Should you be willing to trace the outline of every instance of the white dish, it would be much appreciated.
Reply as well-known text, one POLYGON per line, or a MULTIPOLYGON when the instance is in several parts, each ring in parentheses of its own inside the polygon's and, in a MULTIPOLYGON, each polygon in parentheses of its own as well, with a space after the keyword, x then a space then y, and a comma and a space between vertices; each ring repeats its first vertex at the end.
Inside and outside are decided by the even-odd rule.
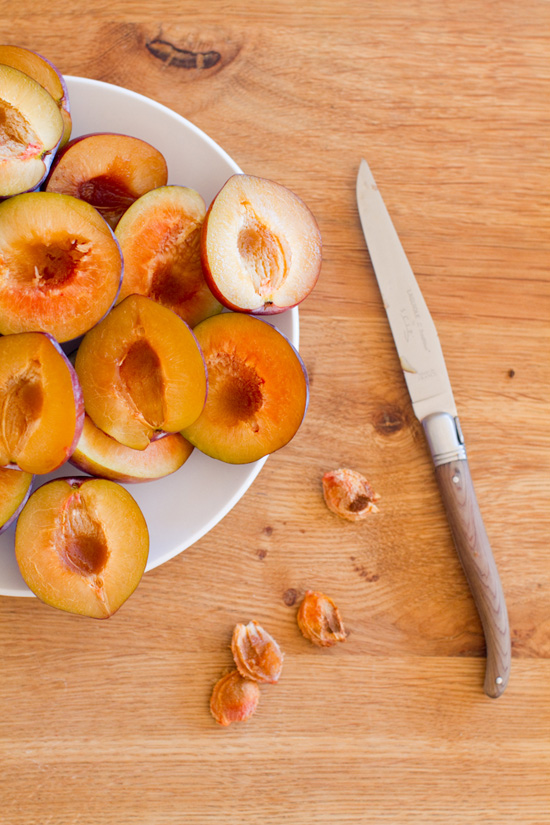
MULTIPOLYGON (((165 155, 169 171, 169 183, 188 186, 197 190, 208 205, 228 178, 242 169, 211 138, 190 122, 166 107, 148 98, 117 86, 85 78, 66 77, 73 122, 73 136, 102 131, 111 131, 140 137, 158 148, 165 155)), ((161 480, 140 484, 125 485, 141 507, 149 527, 151 543, 147 571, 166 562, 194 543, 216 525, 240 499, 258 475, 266 459, 245 465, 230 465, 211 459, 195 450, 180 471, 161 480)), ((14 555, 14 525, 0 536, 0 596, 33 596, 21 577, 14 555)), ((297 348, 299 335, 298 309, 293 309, 269 319, 297 348)), ((35 487, 52 478, 67 475, 83 475, 67 463, 53 474, 36 478, 35 487)))

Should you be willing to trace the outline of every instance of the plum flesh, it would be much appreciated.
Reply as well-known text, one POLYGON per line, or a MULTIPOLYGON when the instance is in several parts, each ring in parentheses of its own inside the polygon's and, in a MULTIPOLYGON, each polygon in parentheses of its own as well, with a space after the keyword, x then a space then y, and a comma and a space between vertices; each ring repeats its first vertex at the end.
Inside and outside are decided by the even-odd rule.
POLYGON ((45 333, 32 332, 0 336, 0 466, 14 465, 29 473, 43 474, 55 470, 70 457, 81 434, 84 417, 84 408, 81 390, 75 370, 55 340, 45 333))
POLYGON ((62 610, 94 618, 107 618, 119 609, 137 587, 145 570, 149 549, 149 534, 143 514, 132 496, 121 485, 109 480, 82 477, 58 479, 48 482, 35 490, 25 505, 18 519, 15 537, 15 554, 22 576, 31 591, 45 603, 62 610))
POLYGON ((86 415, 81 437, 69 460, 74 466, 91 475, 126 483, 146 482, 167 476, 180 468, 191 455, 193 448, 179 433, 167 434, 151 441, 144 450, 136 450, 121 444, 95 426, 89 416, 86 415))
POLYGON ((203 199, 195 190, 180 186, 164 186, 146 193, 130 207, 120 220, 115 230, 125 261, 124 277, 118 301, 133 293, 145 295, 173 310, 192 327, 207 317, 221 312, 222 306, 213 295, 204 278, 200 255, 200 235, 206 211, 203 199))
POLYGON ((54 99, 36 80, 12 66, 0 63, 0 198, 6 198, 35 189, 40 185, 48 173, 53 157, 62 137, 64 126, 60 111, 54 99))
POLYGON ((16 196, 0 203, 0 258, 4 263, 0 289, 0 334, 39 330, 50 333, 60 342, 69 341, 85 333, 107 313, 116 299, 122 279, 123 263, 119 246, 111 229, 93 207, 75 198, 54 193, 36 192, 16 196))
POLYGON ((144 450, 157 433, 178 432, 197 418, 203 409, 207 391, 206 370, 201 350, 189 326, 172 311, 144 296, 130 295, 110 312, 104 320, 86 334, 77 352, 75 364, 82 386, 86 411, 96 426, 128 448, 144 450))
POLYGON ((307 373, 300 356, 285 336, 268 323, 260 319, 240 313, 225 313, 205 320, 194 329, 205 358, 208 372, 209 392, 203 412, 195 422, 183 430, 183 435, 203 453, 228 463, 240 464, 255 461, 287 444, 295 435, 305 415, 309 399, 307 373))
POLYGON ((20 70, 35 80, 52 96, 60 111, 64 126, 64 131, 59 145, 60 149, 69 141, 72 129, 72 120, 70 112, 70 105, 67 86, 61 73, 54 64, 38 53, 20 46, 6 45, 0 45, 0 64, 4 64, 20 70))
POLYGON ((45 186, 46 191, 69 195, 85 201, 95 207, 113 229, 131 204, 148 191, 166 184, 168 175, 166 161, 161 152, 147 142, 132 136, 113 133, 94 133, 72 139, 57 155, 45 186))
POLYGON ((275 314, 301 303, 313 288, 320 273, 322 254, 321 236, 314 216, 301 199, 285 187, 275 182, 249 175, 240 174, 230 177, 210 206, 203 227, 201 242, 202 263, 207 281, 214 295, 229 309, 258 314, 275 314))
POLYGON ((33 475, 17 469, 4 468, 0 468, 0 534, 6 529, 15 521, 28 498, 30 494, 33 477, 33 475))

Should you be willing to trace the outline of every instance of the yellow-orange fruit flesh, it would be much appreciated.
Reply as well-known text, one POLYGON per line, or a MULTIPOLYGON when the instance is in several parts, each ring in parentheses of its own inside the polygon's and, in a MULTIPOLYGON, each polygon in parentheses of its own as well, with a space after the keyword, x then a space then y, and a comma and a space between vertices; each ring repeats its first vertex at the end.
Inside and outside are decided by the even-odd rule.
POLYGON ((125 263, 124 277, 118 302, 133 293, 145 295, 173 310, 192 327, 207 317, 222 311, 222 306, 213 295, 204 278, 200 254, 200 236, 206 210, 202 197, 190 188, 178 186, 165 186, 154 190, 144 195, 129 208, 119 221, 115 233, 121 247, 125 263))
POLYGON ((0 468, 0 529, 10 521, 20 506, 28 492, 34 475, 19 470, 6 468, 0 468))
POLYGON ((231 176, 210 206, 204 224, 201 243, 203 265, 208 282, 217 298, 230 309, 256 313, 269 313, 280 312, 301 302, 313 288, 320 273, 322 258, 322 244, 320 232, 313 214, 300 198, 285 187, 273 181, 249 175, 239 174, 231 176))
POLYGON ((86 416, 81 437, 71 457, 71 463, 91 475, 127 483, 151 481, 173 473, 183 465, 193 451, 192 445, 178 433, 169 434, 150 442, 144 450, 136 450, 121 444, 96 427, 88 415, 86 416))
POLYGON ((284 446, 295 434, 303 419, 308 404, 308 380, 302 361, 287 339, 273 327, 260 319, 238 313, 225 313, 205 320, 194 329, 206 361, 209 385, 208 396, 203 412, 193 424, 183 430, 184 436, 201 451, 212 457, 231 463, 246 463, 254 461, 284 446))
POLYGON ((77 353, 75 367, 81 381, 86 411, 96 426, 121 443, 134 449, 144 450, 157 432, 180 432, 200 415, 206 396, 206 373, 202 353, 192 332, 186 323, 170 310, 143 296, 131 295, 111 311, 107 317, 84 337, 77 353))
POLYGON ((122 258, 118 244, 110 228, 93 207, 70 196, 41 192, 17 195, 0 204, 0 264, 3 274, 0 284, 0 334, 35 330, 48 332, 60 342, 68 341, 83 334, 102 318, 111 307, 118 293, 122 276, 122 258))
POLYGON ((133 498, 123 487, 109 480, 90 479, 78 485, 61 479, 46 483, 32 494, 18 519, 15 541, 16 558, 23 578, 33 593, 46 603, 62 610, 95 618, 105 618, 113 614, 135 590, 144 572, 148 556, 149 540, 147 525, 140 509, 133 498))
POLYGON ((0 197, 9 197, 36 187, 41 183, 46 174, 48 166, 44 159, 57 147, 63 133, 63 120, 57 104, 50 94, 34 79, 18 69, 8 65, 0 64, 0 170, 0 197))
POLYGON ((66 144, 69 140, 72 128, 72 122, 67 91, 60 73, 52 63, 37 53, 23 47, 0 44, 0 63, 11 66, 23 72, 38 82, 52 97, 58 106, 63 120, 64 128, 63 135, 60 143, 60 147, 66 144))
POLYGON ((62 465, 70 455, 82 428, 83 408, 80 390, 74 371, 64 355, 54 344, 48 336, 40 333, 23 333, 0 337, 0 467, 12 463, 29 473, 45 474, 62 465))
POLYGON ((87 202, 96 208, 110 225, 114 227, 126 209, 138 198, 152 189, 166 184, 168 176, 167 165, 164 157, 160 151, 141 139, 128 135, 112 133, 96 133, 73 139, 55 161, 46 184, 46 191, 71 195, 87 202))

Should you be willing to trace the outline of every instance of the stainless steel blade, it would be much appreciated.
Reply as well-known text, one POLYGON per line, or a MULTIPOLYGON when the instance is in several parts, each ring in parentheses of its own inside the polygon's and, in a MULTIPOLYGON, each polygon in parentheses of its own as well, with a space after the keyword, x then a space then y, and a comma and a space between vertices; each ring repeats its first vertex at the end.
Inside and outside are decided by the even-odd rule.
POLYGON ((363 159, 360 165, 357 181, 357 200, 362 227, 409 392, 415 414, 421 422, 432 413, 446 412, 455 419, 457 414, 450 382, 436 329, 394 226, 367 162, 363 159))

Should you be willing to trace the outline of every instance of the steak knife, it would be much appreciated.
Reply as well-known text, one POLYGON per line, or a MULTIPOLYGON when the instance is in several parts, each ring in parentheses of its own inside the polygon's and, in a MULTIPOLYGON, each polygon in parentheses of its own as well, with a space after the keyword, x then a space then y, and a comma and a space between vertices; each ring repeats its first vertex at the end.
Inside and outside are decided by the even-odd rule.
POLYGON ((505 689, 509 678, 511 663, 511 648, 508 616, 502 585, 477 501, 471 477, 463 438, 451 386, 437 332, 421 292, 367 162, 362 159, 357 179, 357 203, 363 231, 416 417, 422 424, 434 464, 436 477, 457 553, 463 568, 482 624, 486 645, 485 693, 492 698, 498 698, 505 689))

